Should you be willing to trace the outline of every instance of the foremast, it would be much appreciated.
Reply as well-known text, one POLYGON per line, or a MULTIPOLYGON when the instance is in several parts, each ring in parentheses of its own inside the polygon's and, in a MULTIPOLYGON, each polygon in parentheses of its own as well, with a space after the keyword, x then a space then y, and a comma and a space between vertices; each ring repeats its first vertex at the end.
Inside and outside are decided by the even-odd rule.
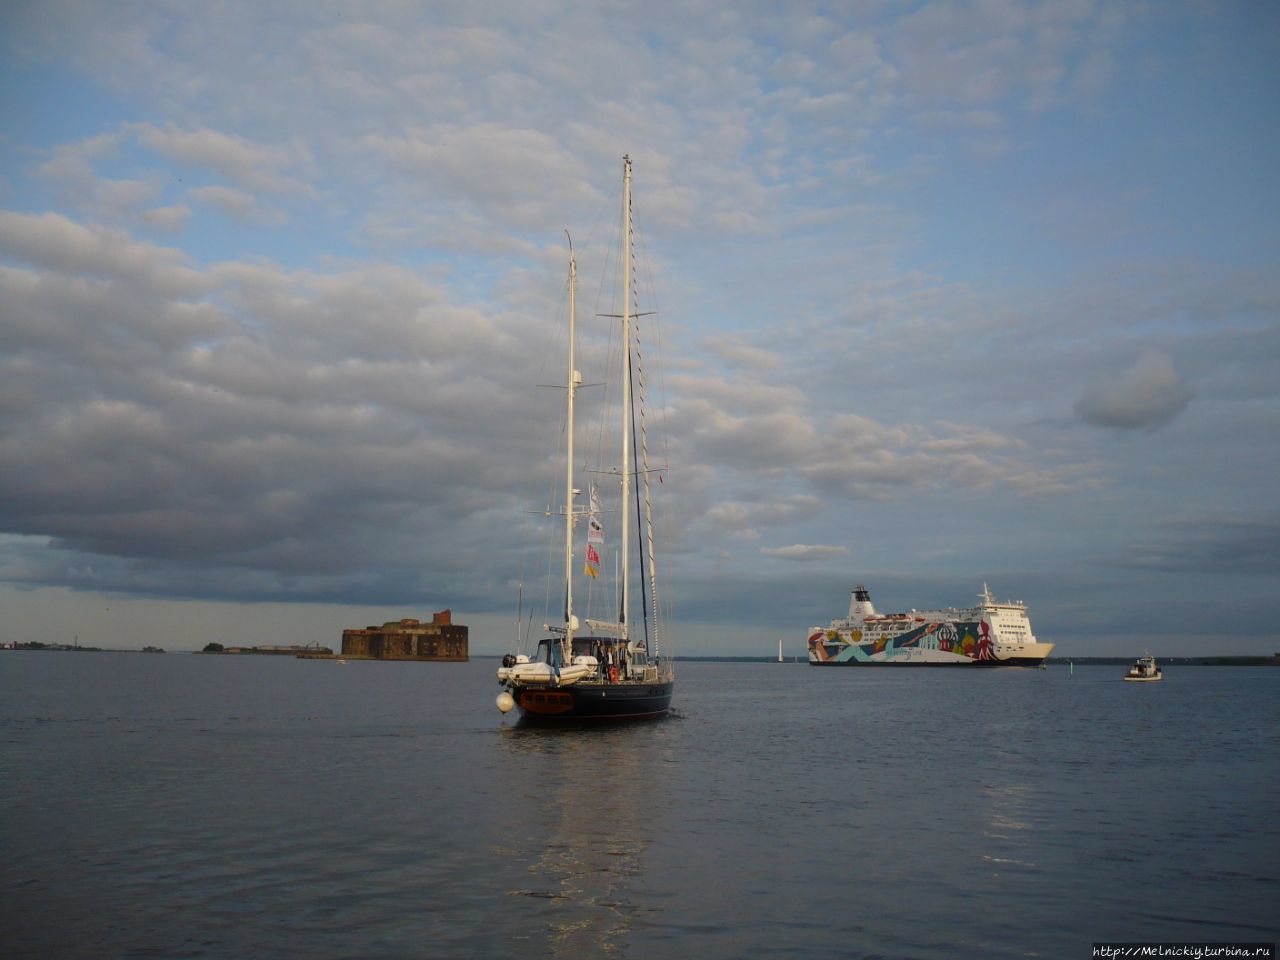
POLYGON ((573 251, 571 237, 566 230, 570 253, 567 283, 568 295, 568 337, 566 391, 566 449, 564 566, 565 588, 564 633, 562 644, 562 663, 569 663, 572 658, 572 643, 577 621, 573 613, 573 532, 575 517, 575 491, 573 480, 575 413, 575 392, 583 379, 575 368, 576 306, 576 259, 573 251))

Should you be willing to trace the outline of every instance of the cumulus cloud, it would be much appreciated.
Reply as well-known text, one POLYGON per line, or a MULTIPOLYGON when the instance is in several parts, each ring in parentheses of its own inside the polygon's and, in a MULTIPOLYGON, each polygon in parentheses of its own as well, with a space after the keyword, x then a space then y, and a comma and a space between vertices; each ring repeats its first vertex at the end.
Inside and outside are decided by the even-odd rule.
POLYGON ((740 337, 732 335, 706 339, 703 344, 708 351, 719 357, 728 365, 751 370, 765 371, 778 370, 782 365, 782 359, 776 351, 764 349, 747 343, 740 337))
POLYGON ((929 5, 904 16, 896 47, 906 81, 915 92, 957 104, 988 104, 1018 93, 1037 111, 1062 100, 1096 95, 1106 81, 1108 56, 1125 14, 1101 27, 1091 21, 1090 5, 1074 3, 1047 4, 1037 8, 1015 3, 997 3, 973 9, 944 4, 929 5))
POLYGON ((247 598, 322 596, 340 581, 350 593, 381 597, 410 592, 424 575, 457 586, 459 596, 481 587, 456 572, 484 565, 480 555, 511 535, 508 525, 488 519, 494 511, 512 512, 518 485, 543 470, 543 457, 519 425, 529 418, 507 372, 527 364, 515 337, 524 319, 492 320, 444 298, 420 278, 392 267, 367 267, 323 275, 289 272, 265 263, 191 267, 177 252, 52 215, 37 216, 0 212, 0 255, 23 264, 0 267, 0 337, 6 345, 0 365, 0 528, 32 541, 8 577, 26 583, 59 583, 136 593, 219 595, 247 598), (501 465, 509 457, 524 462, 520 470, 501 465))
POLYGON ((840 546, 795 544, 787 547, 771 548, 761 548, 761 554, 777 559, 800 562, 812 562, 829 560, 834 557, 842 556, 848 553, 848 548, 840 546))
MULTIPOLYGON (((529 429, 530 327, 523 311, 478 309, 412 271, 378 262, 293 271, 265 261, 194 265, 178 251, 56 216, 2 213, 0 253, 21 265, 0 267, 3 333, 10 350, 0 361, 1 524, 34 543, 10 576, 27 583, 67 583, 121 591, 268 598, 322 596, 343 580, 349 599, 375 601, 411 591, 423 576, 460 597, 477 597, 491 584, 474 573, 492 557, 531 546, 535 529, 509 522, 527 507, 532 477, 554 477, 552 454, 529 429)), ((1018 484, 1032 469, 1018 440, 966 423, 887 425, 858 414, 822 415, 802 389, 691 373, 667 378, 672 450, 683 502, 676 539, 700 550, 815 523, 835 499, 895 497, 942 482, 972 488, 1018 484)), ((762 556, 795 561, 832 556, 836 548, 800 543, 765 548, 762 556)))
POLYGON ((1188 406, 1191 395, 1168 353, 1150 351, 1141 355, 1134 363, 1111 380, 1097 382, 1077 400, 1074 409, 1078 418, 1092 425, 1122 430, 1151 430, 1168 424, 1188 406))
POLYGON ((817 497, 806 494, 792 494, 752 501, 736 500, 720 500, 706 510, 703 519, 706 528, 718 531, 721 535, 746 540, 760 539, 762 528, 791 525, 817 515, 823 509, 823 502, 817 497))
POLYGON ((539 227, 568 211, 587 206, 584 200, 599 203, 599 196, 584 191, 591 178, 586 176, 580 160, 555 138, 543 132, 489 123, 470 125, 442 124, 405 136, 368 135, 361 144, 373 156, 393 165, 415 185, 416 192, 437 202, 446 201, 460 209, 475 209, 488 221, 539 227))
POLYGON ((131 129, 143 144, 180 164, 210 171, 224 178, 248 188, 272 193, 294 193, 311 194, 313 189, 293 173, 300 167, 310 168, 311 158, 308 149, 297 145, 265 145, 212 129, 183 129, 172 126, 162 128, 149 124, 139 124, 131 129))
POLYGON ((796 469, 827 496, 859 500, 889 500, 930 490, 988 490, 1004 487, 1024 495, 1038 495, 1063 491, 1062 484, 1070 474, 1072 489, 1092 484, 1091 467, 1040 466, 1025 442, 1016 437, 1001 435, 989 429, 943 421, 933 424, 885 425, 860 415, 844 414, 832 419, 820 433, 824 439, 796 469))
POLYGON ((191 209, 183 203, 166 206, 149 208, 143 211, 142 218, 145 223, 155 229, 167 232, 176 232, 181 230, 186 224, 191 214, 191 209))
POLYGON ((129 223, 136 219, 143 208, 155 202, 162 192, 162 178, 155 174, 140 176, 113 178, 101 175, 97 166, 115 159, 126 139, 118 131, 54 147, 51 156, 38 167, 37 173, 43 179, 56 185, 61 199, 67 206, 88 215, 97 220, 113 223, 129 223))
POLYGON ((246 191, 224 186, 214 185, 194 188, 187 192, 196 201, 216 209, 228 216, 238 219, 264 224, 277 224, 283 222, 285 218, 281 211, 269 205, 262 204, 254 195, 246 191))
POLYGON ((204 290, 207 282, 189 266, 185 254, 178 250, 135 241, 126 234, 91 224, 81 224, 57 213, 31 214, 0 211, 0 255, 29 263, 54 275, 83 275, 122 280, 142 285, 167 295, 193 294, 204 290))
POLYGON ((1212 517, 1162 523, 1154 535, 1128 549, 1113 564, 1165 572, 1210 573, 1232 576, 1259 576, 1273 578, 1280 574, 1280 522, 1274 519, 1244 520, 1237 517, 1212 517))

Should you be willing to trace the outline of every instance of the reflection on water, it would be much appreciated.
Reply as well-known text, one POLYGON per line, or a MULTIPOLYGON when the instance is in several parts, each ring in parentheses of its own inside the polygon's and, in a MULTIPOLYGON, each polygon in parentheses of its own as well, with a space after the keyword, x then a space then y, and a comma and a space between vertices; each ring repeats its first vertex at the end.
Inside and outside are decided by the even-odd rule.
POLYGON ((495 859, 508 864, 507 894, 543 903, 530 929, 517 936, 556 957, 610 956, 620 954, 633 923, 642 916, 651 919, 656 910, 631 900, 631 883, 646 872, 645 856, 654 835, 653 809, 664 765, 661 755, 665 742, 662 721, 615 727, 550 728, 517 724, 502 729, 502 751, 519 794, 516 817, 506 824, 494 847, 495 859))
POLYGON ((1036 863, 1029 859, 1026 852, 1035 839, 1029 832, 1035 829, 1035 818, 1039 803, 1036 793, 1028 782, 988 784, 984 790, 985 832, 988 852, 982 853, 982 859, 988 863, 1010 867, 1037 867, 1036 863))
POLYGON ((987 826, 986 835, 996 839, 1009 839, 1016 836, 1018 832, 1032 829, 1037 800, 1035 792, 1027 781, 987 784, 984 791, 987 826))

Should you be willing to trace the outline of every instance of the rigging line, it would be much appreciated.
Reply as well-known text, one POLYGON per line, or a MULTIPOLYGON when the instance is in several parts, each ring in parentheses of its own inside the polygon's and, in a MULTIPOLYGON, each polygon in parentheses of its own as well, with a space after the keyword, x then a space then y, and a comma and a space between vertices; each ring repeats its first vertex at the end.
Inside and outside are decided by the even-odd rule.
MULTIPOLYGON (((596 318, 617 315, 617 285, 612 281, 620 274, 625 234, 625 216, 614 222, 611 242, 607 245, 604 261, 599 272, 594 314, 596 318), (604 309, 606 302, 609 309, 604 309)), ((603 396, 597 419, 598 437, 596 445, 597 467, 601 465, 605 445, 603 439, 606 424, 610 421, 607 413, 616 388, 607 375, 600 378, 604 383, 603 396)), ((617 362, 614 358, 617 345, 615 338, 619 326, 611 322, 606 325, 607 334, 605 341, 603 371, 612 370, 617 362)), ((597 216, 596 227, 605 218, 605 209, 617 211, 621 206, 619 202, 620 187, 616 188, 603 200, 597 216)))
POLYGON ((514 645, 513 654, 519 654, 523 648, 521 644, 520 633, 520 629, 523 618, 522 600, 523 586, 523 569, 522 574, 521 581, 518 585, 517 615, 515 619, 515 629, 513 639, 514 645))
MULTIPOLYGON (((652 652, 658 654, 660 645, 656 569, 653 547, 653 522, 651 478, 649 474, 646 398, 640 317, 644 315, 640 310, 638 287, 638 270, 632 276, 631 300, 634 308, 632 312, 633 316, 632 335, 635 346, 634 379, 639 399, 637 407, 639 424, 641 469, 644 486, 644 528, 638 547, 642 548, 642 601, 645 605, 646 615, 646 637, 652 631, 652 652), (647 577, 648 597, 643 589, 647 577), (648 627, 652 607, 652 627, 648 627), (647 557, 647 572, 644 564, 643 559, 647 557)), ((637 520, 640 511, 638 478, 637 485, 637 520)), ((634 223, 633 219, 633 246, 634 242, 634 223)))
MULTIPOLYGON (((647 602, 652 608, 653 651, 657 654, 659 645, 658 624, 658 601, 655 559, 653 549, 653 519, 651 479, 649 473, 643 353, 641 347, 641 328, 638 322, 633 325, 635 345, 635 357, 634 370, 639 399, 636 417, 639 422, 641 480, 637 481, 637 493, 641 481, 644 486, 644 518, 646 530, 641 542, 646 550, 648 562, 647 573, 649 592, 647 602)), ((646 575, 642 565, 642 576, 646 575)), ((636 510, 639 514, 639 503, 636 510)))
MULTIPOLYGON (((550 610, 553 569, 556 565, 555 548, 549 539, 544 552, 546 563, 546 571, 544 579, 544 622, 551 622, 550 610)), ((532 608, 530 614, 532 620, 532 608)))
MULTIPOLYGON (((554 540, 544 540, 546 566, 543 609, 544 621, 550 622, 553 570, 555 563, 555 555, 558 548, 554 540)), ((560 485, 564 477, 557 477, 552 470, 547 479, 549 486, 546 494, 545 507, 541 512, 545 518, 557 517, 556 503, 558 497, 564 495, 560 485)), ((557 450, 562 453, 567 452, 567 412, 562 404, 554 403, 558 440, 557 450)), ((534 412, 539 422, 551 422, 551 416, 542 416, 543 408, 542 403, 534 403, 534 412)), ((555 388, 540 392, 556 397, 560 396, 555 388)), ((567 306, 567 289, 560 303, 562 309, 567 306)), ((546 362, 545 357, 539 372, 545 370, 546 362)), ((561 330, 562 324, 551 324, 557 330, 561 330)), ((563 343, 558 335, 554 338, 556 343, 563 343)), ((539 386, 544 378, 539 377, 539 386)), ((564 334, 567 338, 567 327, 564 334)))
MULTIPOLYGON (((616 298, 616 285, 605 281, 615 272, 616 254, 608 253, 600 273, 593 314, 595 325, 590 328, 591 335, 580 339, 590 344, 590 361, 600 369, 600 392, 594 396, 590 414, 586 419, 585 434, 589 439, 582 447, 582 469, 584 474, 607 472, 603 469, 607 448, 605 437, 607 427, 616 421, 610 413, 615 408, 614 397, 617 387, 609 372, 621 365, 617 359, 618 326, 609 319, 605 308, 606 290, 616 298), (597 325, 601 322, 605 323, 603 330, 597 325)), ((606 586, 610 580, 607 575, 600 578, 587 578, 585 595, 577 598, 582 609, 588 613, 609 608, 606 586)))
MULTIPOLYGON (((520 626, 523 614, 522 607, 523 588, 529 568, 529 551, 521 549, 521 571, 518 583, 518 605, 516 621, 516 631, 515 640, 517 647, 514 653, 522 653, 526 648, 527 636, 522 640, 520 636, 520 626)), ((530 615, 532 616, 533 604, 530 604, 530 615)))
MULTIPOLYGON (((641 514, 640 487, 639 476, 634 489, 636 504, 636 519, 638 536, 637 551, 640 568, 639 580, 641 591, 642 635, 647 656, 650 649, 649 638, 650 625, 645 556, 645 541, 644 520, 641 514)), ((633 408, 633 415, 631 423, 631 439, 633 456, 636 449, 636 421, 633 408)), ((634 367, 631 361, 630 351, 628 351, 628 365, 634 367)))
MULTIPOLYGON (((665 632, 661 628, 664 608, 671 615, 670 598, 667 594, 660 596, 657 587, 656 565, 653 560, 652 516, 651 486, 649 474, 647 422, 650 406, 645 402, 644 365, 640 342, 640 330, 637 322, 635 335, 640 386, 642 398, 640 409, 642 439, 644 443, 646 514, 650 527, 649 547, 650 553, 649 577, 652 591, 651 604, 653 609, 655 654, 659 652, 658 648, 665 643, 665 632)), ((634 245, 640 248, 636 257, 641 268, 635 274, 643 272, 648 280, 647 290, 653 302, 653 309, 648 313, 654 317, 653 338, 659 360, 664 355, 661 310, 658 300, 658 285, 654 282, 652 261, 648 254, 645 233, 633 216, 632 231, 634 245)), ((669 472, 670 463, 667 395, 664 364, 658 362, 657 371, 660 400, 658 408, 658 439, 661 450, 663 465, 658 472, 669 472)), ((670 515, 665 511, 662 516, 665 543, 673 542, 670 515)), ((636 295, 636 314, 639 316, 638 289, 636 295)))
POLYGON ((669 464, 669 430, 667 417, 668 405, 665 366, 660 360, 666 355, 662 322, 662 309, 659 302, 658 285, 654 279, 652 259, 649 258, 645 234, 639 225, 633 223, 633 233, 638 235, 639 259, 648 282, 648 290, 653 302, 654 343, 656 348, 659 403, 657 408, 659 421, 659 436, 664 464, 669 464))

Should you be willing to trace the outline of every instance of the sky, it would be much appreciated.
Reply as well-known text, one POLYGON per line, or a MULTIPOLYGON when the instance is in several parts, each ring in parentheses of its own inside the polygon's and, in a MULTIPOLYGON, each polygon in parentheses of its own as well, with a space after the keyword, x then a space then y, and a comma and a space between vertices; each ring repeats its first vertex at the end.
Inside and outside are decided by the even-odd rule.
POLYGON ((563 310, 568 228, 579 256, 581 311, 591 313, 625 153, 634 161, 635 210, 662 343, 663 488, 672 511, 664 564, 677 655, 802 653, 808 628, 844 614, 852 585, 866 583, 881 611, 970 604, 986 581, 998 597, 1027 601, 1035 634, 1067 655, 1265 654, 1280 650, 1280 190, 1280 7, 1270 2, 1099 2, 599 3, 13 2, 0 5, 0 640, 197 649, 208 642, 338 644, 342 628, 452 609, 479 654, 510 649, 516 617, 542 595, 548 525, 541 520, 556 425, 540 415, 550 330, 563 310))

